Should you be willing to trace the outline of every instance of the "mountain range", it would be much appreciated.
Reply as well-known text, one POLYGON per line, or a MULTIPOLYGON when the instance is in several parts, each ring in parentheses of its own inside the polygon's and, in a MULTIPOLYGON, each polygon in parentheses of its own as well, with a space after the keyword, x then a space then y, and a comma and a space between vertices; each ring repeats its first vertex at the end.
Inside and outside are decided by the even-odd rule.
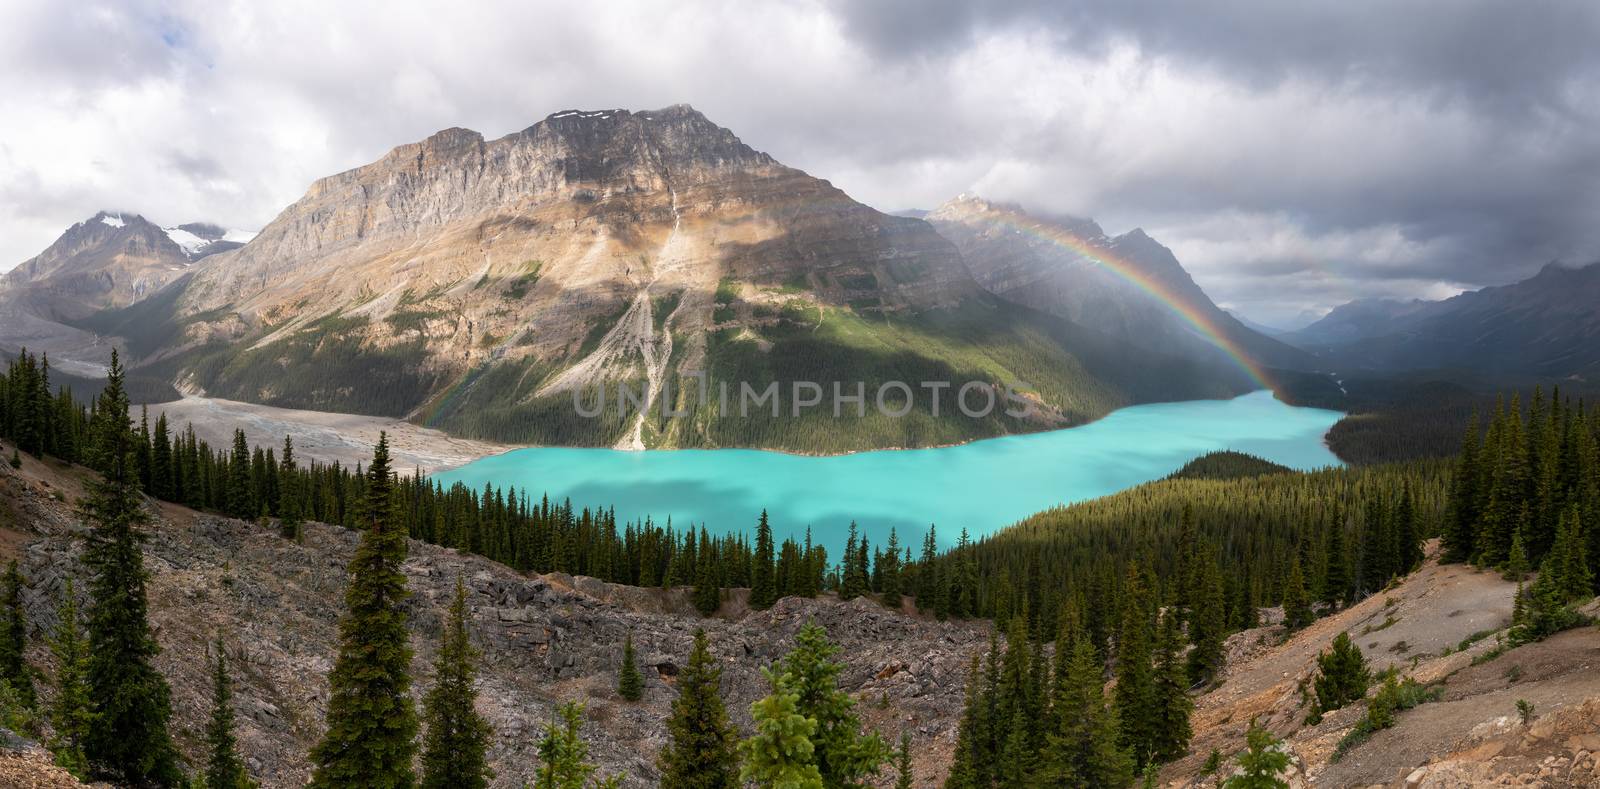
POLYGON ((1388 371, 1407 370, 1469 371, 1485 375, 1593 382, 1600 377, 1600 265, 1574 267, 1551 263, 1531 278, 1503 286, 1484 288, 1439 301, 1366 299, 1344 304, 1304 329, 1283 335, 1282 339, 1313 352, 1327 369, 1388 371))
POLYGON ((397 148, 373 163, 319 180, 252 239, 198 223, 165 230, 134 215, 98 213, 0 281, 0 302, 47 326, 26 332, 38 340, 58 329, 60 356, 120 343, 140 374, 172 381, 185 391, 281 406, 405 417, 463 435, 519 442, 619 446, 754 446, 823 451, 926 445, 1075 424, 1137 402, 1232 396, 1257 386, 1219 344, 1261 366, 1305 366, 1311 356, 1248 328, 1215 306, 1167 249, 1140 231, 1109 238, 1089 220, 1039 218, 976 198, 956 199, 921 218, 885 214, 859 203, 828 182, 777 162, 684 104, 657 111, 563 111, 499 140, 455 128, 397 148), (836 431, 828 408, 794 418, 761 412, 716 419, 713 406, 676 390, 667 396, 691 412, 685 419, 623 414, 613 398, 599 419, 577 416, 572 399, 620 382, 660 392, 694 370, 719 381, 790 385, 796 381, 863 383, 869 393, 886 380, 969 382, 1018 387, 1037 407, 1031 417, 958 418, 953 391, 897 420, 870 413, 851 431, 836 431))

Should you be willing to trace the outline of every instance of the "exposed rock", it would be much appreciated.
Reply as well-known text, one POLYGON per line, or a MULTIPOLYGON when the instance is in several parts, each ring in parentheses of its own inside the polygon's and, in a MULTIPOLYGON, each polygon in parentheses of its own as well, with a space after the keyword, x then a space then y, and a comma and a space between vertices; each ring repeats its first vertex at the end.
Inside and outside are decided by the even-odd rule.
MULTIPOLYGON (((655 786, 654 758, 663 744, 674 679, 691 647, 695 628, 705 628, 723 672, 723 692, 732 720, 744 731, 750 727, 749 705, 768 691, 758 670, 785 654, 801 624, 816 620, 842 648, 842 686, 861 700, 860 709, 870 725, 897 741, 901 729, 912 732, 921 771, 943 771, 959 720, 967 660, 986 643, 986 630, 976 625, 928 621, 897 614, 861 601, 783 599, 770 610, 730 620, 688 614, 688 590, 627 590, 582 577, 527 577, 481 558, 412 541, 407 562, 417 696, 427 689, 435 647, 457 577, 466 583, 473 638, 483 652, 479 705, 496 732, 490 755, 498 786, 521 786, 538 766, 535 743, 557 704, 569 699, 588 704, 584 733, 602 770, 624 776, 628 787, 655 786), (645 697, 638 703, 623 702, 614 693, 624 640, 630 633, 641 658, 645 697), (916 666, 884 676, 882 667, 902 662, 916 666)), ((270 787, 301 786, 310 773, 305 754, 321 734, 347 562, 358 539, 354 531, 308 523, 303 545, 284 541, 270 529, 163 505, 145 545, 153 626, 163 650, 156 664, 172 685, 177 738, 191 761, 201 757, 201 730, 209 708, 208 643, 220 632, 234 671, 241 748, 252 773, 270 787)), ((0 497, 30 540, 22 555, 27 613, 36 630, 49 629, 67 577, 82 578, 76 519, 52 491, 66 490, 75 480, 63 471, 49 489, 38 476, 51 471, 30 460, 21 474, 0 467, 0 497)), ((36 638, 32 659, 49 673, 47 652, 36 638)))

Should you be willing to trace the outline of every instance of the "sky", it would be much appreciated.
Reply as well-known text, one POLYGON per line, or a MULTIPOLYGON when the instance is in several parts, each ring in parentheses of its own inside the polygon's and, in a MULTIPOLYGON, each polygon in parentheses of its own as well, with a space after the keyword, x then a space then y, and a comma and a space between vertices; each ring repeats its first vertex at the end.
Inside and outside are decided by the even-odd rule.
POLYGON ((1355 297, 1435 298, 1524 278, 1552 260, 1574 265, 1600 260, 1600 223, 1593 220, 1600 180, 1600 3, 1482 0, 1189 2, 1042 0, 809 0, 630 2, 304 2, 0 0, 0 271, 33 256, 70 225, 104 209, 136 212, 164 225, 198 220, 255 230, 300 196, 313 179, 372 161, 391 148, 454 125, 503 136, 563 109, 649 109, 688 102, 750 144, 883 210, 930 208, 962 192, 1020 204, 1033 213, 1092 217, 1113 234, 1140 227, 1171 248, 1215 301, 1260 322, 1291 326, 1355 297))

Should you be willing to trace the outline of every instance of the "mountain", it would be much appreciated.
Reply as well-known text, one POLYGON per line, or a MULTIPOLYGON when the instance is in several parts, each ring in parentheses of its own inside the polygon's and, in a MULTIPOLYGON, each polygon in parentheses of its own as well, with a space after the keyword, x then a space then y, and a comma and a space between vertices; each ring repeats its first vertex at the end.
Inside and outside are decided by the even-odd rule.
POLYGON ((1081 422, 1131 402, 1225 396, 1248 388, 1238 371, 1213 360, 1131 346, 1113 335, 1004 302, 978 287, 957 249, 923 220, 880 214, 824 181, 775 161, 686 105, 655 111, 563 111, 499 140, 455 128, 395 149, 374 163, 319 180, 243 248, 197 261, 188 275, 142 302, 94 317, 99 332, 123 336, 144 369, 214 395, 272 405, 406 417, 461 434, 520 442, 638 446, 767 446, 814 451, 924 445, 1081 422), (936 415, 926 401, 901 420, 870 414, 845 431, 827 413, 715 417, 716 401, 695 402, 687 419, 637 418, 616 406, 615 384, 677 386, 679 374, 698 371, 733 387, 811 381, 875 387, 889 380, 1018 383, 1039 407, 1035 418, 956 419, 953 387, 936 415), (576 415, 574 396, 592 399, 598 385, 612 387, 606 412, 593 420, 576 415))
POLYGON ((1139 229, 1111 238, 1094 222, 1088 219, 1035 217, 1015 205, 997 203, 973 196, 961 196, 938 207, 926 217, 941 234, 957 246, 979 286, 999 296, 1064 318, 1150 350, 1189 357, 1219 355, 1218 337, 1262 365, 1296 368, 1309 364, 1309 356, 1244 325, 1237 318, 1217 307, 1187 273, 1172 252, 1139 229))
POLYGON ((1326 315, 1301 329, 1281 335, 1282 339, 1303 348, 1314 348, 1340 344, 1362 339, 1392 334, 1412 320, 1426 315, 1435 302, 1416 300, 1407 301, 1379 298, 1362 298, 1336 307, 1326 315))
POLYGON ((104 311, 131 306, 187 274, 194 261, 244 245, 254 234, 226 229, 207 223, 190 223, 164 229, 137 214, 102 211, 70 227, 44 251, 0 276, 0 350, 13 352, 22 347, 53 354, 54 365, 80 375, 101 376, 112 346, 83 323, 104 311))
POLYGON ((1288 330, 1254 321, 1236 310, 1232 309, 1223 309, 1226 313, 1251 330, 1269 337, 1278 338, 1288 330))
POLYGON ((1600 264, 1576 268, 1551 263, 1533 277, 1513 284, 1467 292, 1443 301, 1363 301, 1341 306, 1324 319, 1295 335, 1296 342, 1307 343, 1333 368, 1382 370, 1449 369, 1501 376, 1567 379, 1591 382, 1600 376, 1600 277, 1600 264))

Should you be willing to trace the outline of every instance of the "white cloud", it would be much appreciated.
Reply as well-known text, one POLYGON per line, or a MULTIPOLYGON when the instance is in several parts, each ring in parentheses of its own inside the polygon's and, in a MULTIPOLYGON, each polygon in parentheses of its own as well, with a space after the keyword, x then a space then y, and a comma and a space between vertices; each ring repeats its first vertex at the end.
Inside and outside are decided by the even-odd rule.
MULTIPOLYGON (((503 135, 565 108, 653 108, 688 101, 751 143, 884 209, 928 207, 964 190, 1021 202, 1032 210, 1094 216, 1113 233, 1139 225, 1169 244, 1215 297, 1254 314, 1324 308, 1352 295, 1427 293, 1505 281, 1554 258, 1591 259, 1600 251, 1600 235, 1591 219, 1600 161, 1591 142, 1600 91, 1567 71, 1566 40, 1496 70, 1472 66, 1473 48, 1495 24, 1462 22, 1459 41, 1427 22, 1425 8, 1349 50, 1285 44, 1254 28, 1244 40, 1183 38, 1171 22, 1118 18, 1116 9, 1055 13, 1056 4, 1004 3, 995 21, 955 4, 901 5, 864 34, 854 7, 839 9, 823 0, 566 3, 507 0, 486 3, 107 1, 0 0, 0 270, 37 253, 69 225, 102 208, 138 211, 164 226, 198 219, 246 229, 263 226, 315 178, 374 160, 392 147, 452 125, 503 135), (900 30, 920 31, 884 46, 900 30)), ((1313 13, 1340 42, 1361 33, 1329 5, 1313 13)), ((1552 11, 1545 29, 1559 32, 1577 24, 1552 11)))

